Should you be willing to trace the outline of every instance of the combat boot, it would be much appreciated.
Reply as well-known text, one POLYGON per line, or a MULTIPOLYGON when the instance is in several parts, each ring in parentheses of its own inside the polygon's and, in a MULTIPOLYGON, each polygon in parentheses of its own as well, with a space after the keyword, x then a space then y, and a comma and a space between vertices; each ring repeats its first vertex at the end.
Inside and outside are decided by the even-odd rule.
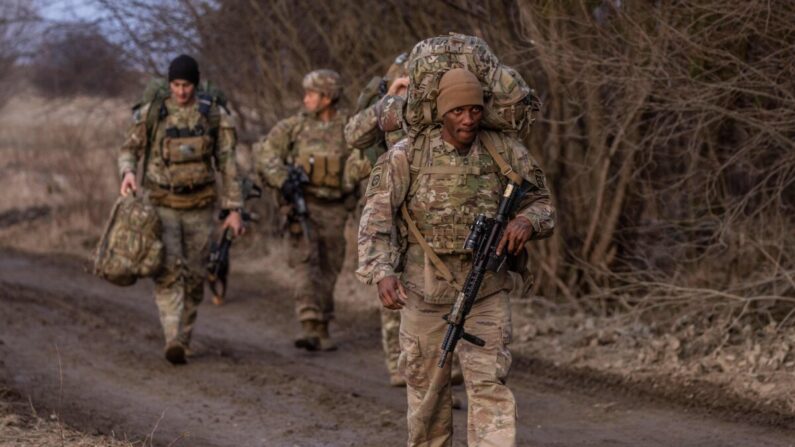
POLYGON ((317 332, 317 325, 320 323, 316 320, 306 320, 301 322, 303 335, 299 338, 295 340, 294 345, 297 348, 301 348, 310 351, 317 351, 321 346, 321 342, 317 332))
POLYGON ((319 349, 323 351, 333 351, 337 350, 337 345, 331 338, 329 334, 328 327, 328 322, 317 322, 316 328, 319 339, 319 349))
POLYGON ((165 350, 165 356, 168 361, 172 364, 177 365, 186 363, 186 349, 184 345, 178 341, 173 340, 167 344, 165 350))

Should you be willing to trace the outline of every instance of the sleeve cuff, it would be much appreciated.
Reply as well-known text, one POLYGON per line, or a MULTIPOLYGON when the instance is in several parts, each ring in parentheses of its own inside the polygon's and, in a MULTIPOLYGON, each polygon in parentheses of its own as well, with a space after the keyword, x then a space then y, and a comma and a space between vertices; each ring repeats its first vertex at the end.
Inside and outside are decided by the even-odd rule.
POLYGON ((372 284, 377 284, 381 280, 386 277, 395 275, 395 273, 391 266, 384 265, 376 268, 373 273, 372 278, 372 284))

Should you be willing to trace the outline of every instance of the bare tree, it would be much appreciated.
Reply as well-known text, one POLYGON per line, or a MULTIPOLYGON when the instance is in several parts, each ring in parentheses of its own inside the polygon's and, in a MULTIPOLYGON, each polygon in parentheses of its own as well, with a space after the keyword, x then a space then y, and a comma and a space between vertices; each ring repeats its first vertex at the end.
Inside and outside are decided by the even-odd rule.
POLYGON ((130 65, 125 61, 121 49, 109 41, 95 24, 85 23, 71 23, 60 25, 49 30, 38 47, 35 56, 30 64, 30 79, 33 85, 46 95, 51 97, 79 95, 118 96, 129 92, 133 87, 137 87, 130 65))
POLYGON ((322 65, 339 70, 350 85, 345 94, 352 99, 370 76, 383 72, 393 57, 423 38, 454 30, 484 37, 503 61, 519 70, 545 101, 527 145, 546 168, 559 210, 560 222, 555 238, 534 246, 535 291, 579 310, 602 313, 625 312, 645 313, 662 307, 681 312, 705 312, 728 327, 750 314, 783 323, 789 322, 795 288, 795 221, 795 152, 794 39, 790 29, 795 20, 795 5, 787 0, 721 0, 662 2, 519 0, 378 1, 342 0, 333 3, 302 0, 222 0, 212 4, 190 0, 174 0, 153 5, 137 1, 105 3, 145 56, 191 50, 200 55, 205 72, 227 89, 250 131, 257 135, 297 107, 302 74, 322 65))
POLYGON ((17 61, 25 52, 29 43, 30 36, 28 32, 32 25, 39 20, 31 0, 8 0, 0 4, 0 107, 6 102, 15 88, 15 72, 14 67, 17 61))

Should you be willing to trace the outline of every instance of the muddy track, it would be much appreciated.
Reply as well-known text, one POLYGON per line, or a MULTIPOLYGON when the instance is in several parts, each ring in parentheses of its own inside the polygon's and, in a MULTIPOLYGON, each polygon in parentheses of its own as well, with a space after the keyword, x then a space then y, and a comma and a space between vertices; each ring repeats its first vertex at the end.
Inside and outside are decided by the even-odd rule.
MULTIPOLYGON (((30 397, 36 409, 57 412, 67 424, 88 432, 114 433, 119 437, 142 439, 151 437, 154 445, 210 446, 402 446, 405 438, 405 391, 385 386, 385 371, 380 351, 377 312, 340 308, 336 328, 341 348, 337 353, 312 354, 294 350, 290 344, 295 331, 289 294, 269 280, 268 276, 234 276, 227 306, 202 305, 195 337, 194 354, 188 366, 172 367, 161 358, 162 343, 150 284, 143 283, 130 288, 115 288, 88 275, 81 261, 64 257, 45 257, 8 251, 0 252, 0 379, 22 395, 30 397)), ((542 365, 519 361, 511 379, 519 403, 520 445, 561 446, 792 446, 795 434, 784 427, 756 426, 706 415, 680 407, 602 391, 587 393, 535 373, 542 365)), ((465 411, 456 412, 456 445, 465 445, 465 411)))

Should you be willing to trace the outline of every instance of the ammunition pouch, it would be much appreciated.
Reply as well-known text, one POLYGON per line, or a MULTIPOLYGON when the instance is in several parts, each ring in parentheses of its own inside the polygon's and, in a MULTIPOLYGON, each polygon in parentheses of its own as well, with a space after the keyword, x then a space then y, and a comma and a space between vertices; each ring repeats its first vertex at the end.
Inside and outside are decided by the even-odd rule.
POLYGON ((167 136, 163 139, 162 148, 162 157, 166 166, 170 183, 166 189, 178 194, 190 194, 214 182, 214 177, 211 164, 212 146, 212 140, 206 135, 171 138, 167 136))
POLYGON ((305 169, 308 174, 311 186, 338 189, 342 189, 342 178, 345 162, 342 155, 338 154, 306 154, 297 156, 295 163, 305 169))

